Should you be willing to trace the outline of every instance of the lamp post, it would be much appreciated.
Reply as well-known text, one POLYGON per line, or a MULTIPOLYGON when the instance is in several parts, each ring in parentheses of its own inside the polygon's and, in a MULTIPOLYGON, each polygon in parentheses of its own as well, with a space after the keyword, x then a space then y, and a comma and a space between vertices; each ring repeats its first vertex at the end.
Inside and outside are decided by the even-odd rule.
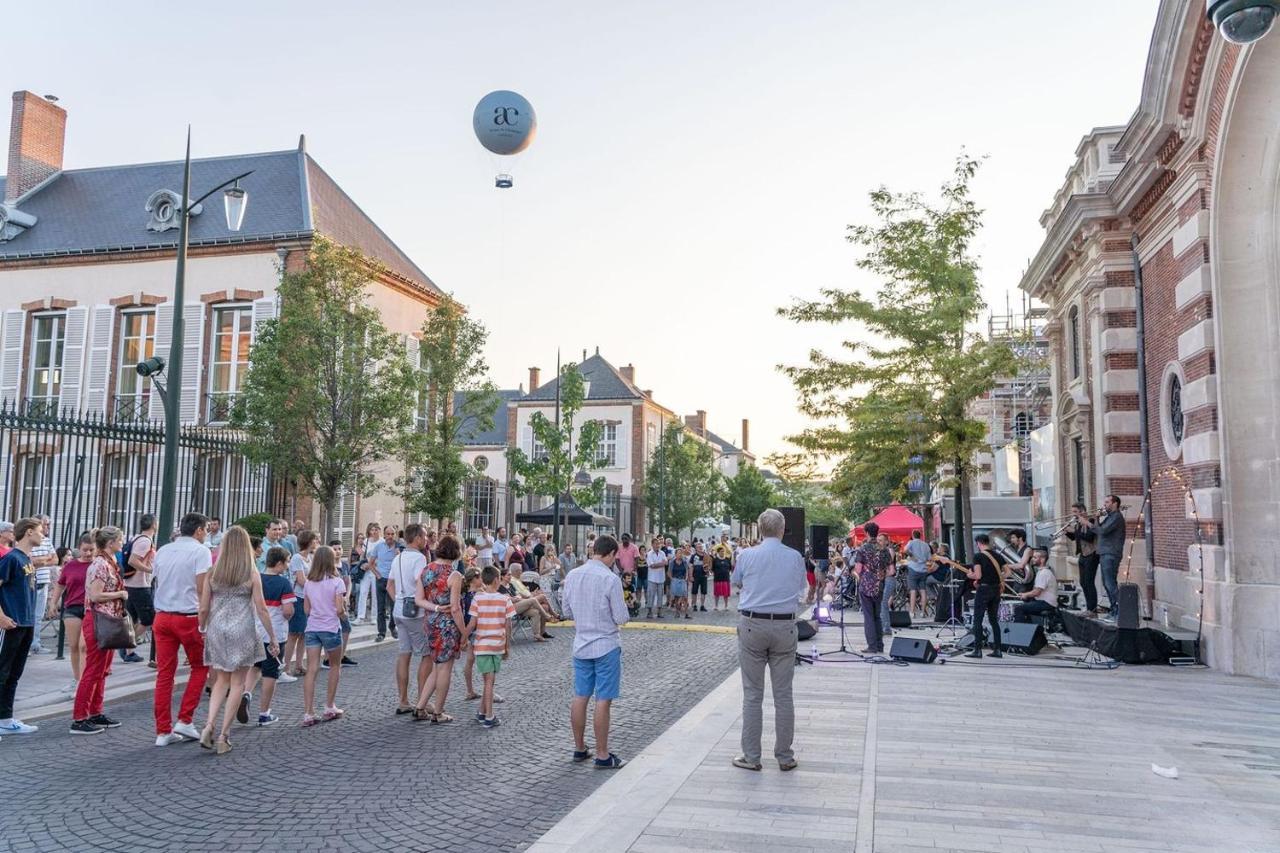
MULTIPOLYGON (((184 296, 189 224, 192 209, 220 190, 224 190, 224 206, 228 229, 236 233, 240 230, 247 205, 247 193, 238 182, 251 174, 252 170, 235 176, 216 186, 194 201, 190 201, 191 159, 191 133, 188 129, 181 198, 178 205, 179 229, 173 307, 172 335, 168 360, 168 387, 161 395, 165 416, 163 468, 158 537, 161 544, 168 541, 173 527, 175 506, 182 385, 184 331, 184 296)), ((145 362, 137 367, 142 374, 145 362)))

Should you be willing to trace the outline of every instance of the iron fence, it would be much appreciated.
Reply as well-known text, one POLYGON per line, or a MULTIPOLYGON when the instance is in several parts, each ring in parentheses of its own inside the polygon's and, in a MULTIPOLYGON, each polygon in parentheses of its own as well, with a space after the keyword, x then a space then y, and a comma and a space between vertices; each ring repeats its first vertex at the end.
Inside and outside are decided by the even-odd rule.
MULTIPOLYGON (((53 539, 58 546, 71 545, 80 530, 110 524, 132 532, 141 513, 158 511, 162 489, 164 423, 143 419, 140 407, 113 412, 113 417, 21 403, 0 405, 0 506, 8 519, 47 513, 51 518, 53 539)), ((177 516, 192 510, 230 521, 256 512, 281 511, 289 502, 290 490, 273 482, 269 467, 250 462, 242 453, 242 436, 233 431, 192 425, 180 428, 175 508, 177 516)))

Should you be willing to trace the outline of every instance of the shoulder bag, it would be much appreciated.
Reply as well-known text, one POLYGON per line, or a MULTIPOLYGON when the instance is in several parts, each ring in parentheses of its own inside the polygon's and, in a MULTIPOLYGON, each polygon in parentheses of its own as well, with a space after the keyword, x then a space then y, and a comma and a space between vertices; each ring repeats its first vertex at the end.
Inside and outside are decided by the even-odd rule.
POLYGON ((401 617, 407 619, 416 619, 419 615, 419 608, 413 595, 406 597, 403 595, 405 587, 402 569, 402 565, 403 551, 396 556, 395 565, 399 582, 397 589, 401 596, 401 617))
POLYGON ((134 649, 136 645, 132 632, 123 618, 116 617, 94 608, 93 612, 95 643, 99 649, 110 650, 134 649))

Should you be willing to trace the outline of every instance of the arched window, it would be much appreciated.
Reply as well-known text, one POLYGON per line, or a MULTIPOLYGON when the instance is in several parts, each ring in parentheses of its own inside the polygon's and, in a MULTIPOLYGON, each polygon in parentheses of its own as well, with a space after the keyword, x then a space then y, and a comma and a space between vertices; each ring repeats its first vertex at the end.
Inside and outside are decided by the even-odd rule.
POLYGON ((1081 371, 1081 349, 1079 315, 1078 307, 1073 306, 1068 313, 1068 326, 1070 354, 1071 378, 1076 379, 1080 377, 1081 371))

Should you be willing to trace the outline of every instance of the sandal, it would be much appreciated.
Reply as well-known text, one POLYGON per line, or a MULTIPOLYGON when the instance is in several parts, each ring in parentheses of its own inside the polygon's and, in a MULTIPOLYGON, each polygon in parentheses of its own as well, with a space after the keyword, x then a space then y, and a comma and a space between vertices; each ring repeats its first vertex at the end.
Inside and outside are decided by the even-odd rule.
POLYGON ((335 720, 341 718, 344 714, 344 710, 334 707, 325 710, 320 719, 325 722, 335 720))
POLYGON ((463 697, 465 701, 471 701, 476 700, 480 698, 480 694, 476 693, 471 693, 463 697))
POLYGON ((319 720, 313 715, 307 714, 302 718, 301 727, 312 727, 318 724, 319 720))
POLYGON ((435 722, 435 713, 428 709, 419 709, 415 708, 412 712, 413 719, 416 721, 424 721, 435 722))
POLYGON ((214 750, 214 741, 212 728, 207 728, 201 731, 200 744, 203 749, 214 750))
POLYGON ((434 724, 446 724, 454 722, 455 718, 446 713, 439 713, 434 715, 432 722, 434 724))

